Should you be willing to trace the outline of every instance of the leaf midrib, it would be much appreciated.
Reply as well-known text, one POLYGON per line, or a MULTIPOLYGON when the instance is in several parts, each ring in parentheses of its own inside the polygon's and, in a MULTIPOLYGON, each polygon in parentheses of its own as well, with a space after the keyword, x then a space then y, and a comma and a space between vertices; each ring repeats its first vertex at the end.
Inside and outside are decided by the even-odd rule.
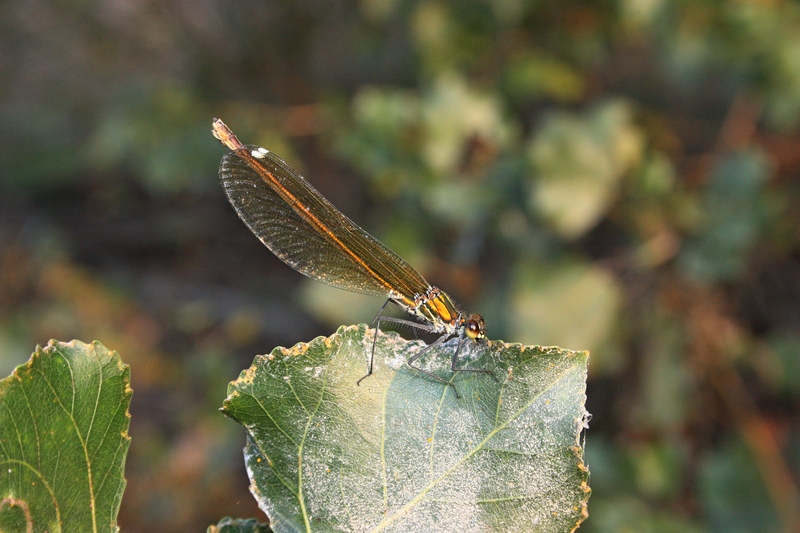
MULTIPOLYGON (((45 374, 39 370, 44 381, 51 390, 56 401, 72 424, 74 430, 83 451, 87 469, 87 482, 89 494, 92 524, 92 531, 96 533, 98 531, 97 520, 97 508, 94 490, 94 485, 91 460, 89 456, 88 443, 88 430, 85 441, 79 429, 74 413, 75 398, 76 394, 74 389, 76 381, 71 361, 59 351, 55 350, 58 355, 64 360, 70 373, 73 390, 71 401, 72 405, 69 411, 62 402, 56 390, 56 389, 45 374)), ((98 387, 102 389, 102 366, 100 366, 100 378, 98 381, 98 387)), ((96 362, 96 356, 91 360, 96 362)), ((94 414, 93 412, 92 422, 93 424, 94 414)))
MULTIPOLYGON (((385 517, 373 530, 373 532, 383 531, 390 525, 404 516, 414 507, 424 499, 424 496, 460 466, 478 452, 482 450, 487 443, 500 431, 504 429, 514 420, 516 419, 534 403, 545 393, 550 390, 570 372, 577 367, 573 364, 563 370, 555 379, 551 381, 548 387, 544 387, 539 393, 531 397, 531 400, 518 410, 503 423, 497 426, 479 443, 438 477, 432 480, 424 487, 419 491, 418 495, 413 498, 395 512, 385 517)), ((498 403, 502 395, 502 389, 501 393, 498 397, 498 403)), ((505 388, 505 382, 501 387, 505 388)))

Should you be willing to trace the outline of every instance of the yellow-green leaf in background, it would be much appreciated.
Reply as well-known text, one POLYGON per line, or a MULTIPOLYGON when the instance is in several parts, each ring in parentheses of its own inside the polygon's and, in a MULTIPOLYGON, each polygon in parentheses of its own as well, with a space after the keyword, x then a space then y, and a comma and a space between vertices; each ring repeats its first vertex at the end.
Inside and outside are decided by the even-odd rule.
POLYGON ((530 209, 549 223, 552 228, 565 238, 572 239, 580 237, 597 224, 615 198, 620 180, 641 159, 644 146, 644 136, 634 124, 630 106, 622 101, 606 103, 581 116, 563 112, 552 113, 532 140, 529 149, 529 156, 536 171, 536 180, 529 203, 530 209))

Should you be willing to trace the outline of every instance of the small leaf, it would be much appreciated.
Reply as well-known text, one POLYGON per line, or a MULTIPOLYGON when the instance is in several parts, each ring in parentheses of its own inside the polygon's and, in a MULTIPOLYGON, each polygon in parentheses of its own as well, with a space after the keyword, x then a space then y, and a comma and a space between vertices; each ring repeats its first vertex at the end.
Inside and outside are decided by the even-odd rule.
POLYGON ((507 325, 512 336, 524 342, 536 339, 541 343, 582 346, 593 352, 592 370, 601 374, 613 373, 625 363, 615 345, 614 330, 615 320, 619 315, 622 299, 622 291, 614 277, 605 270, 596 266, 577 262, 564 261, 545 266, 535 264, 529 260, 517 262, 508 295, 510 315, 507 325))
POLYGON ((529 200, 530 210, 541 217, 565 239, 574 239, 583 235, 598 223, 611 206, 617 194, 622 177, 641 161, 645 138, 634 122, 632 108, 625 101, 609 101, 582 115, 559 112, 551 114, 530 143, 528 153, 538 178, 529 200))
POLYGON ((244 519, 236 519, 228 517, 224 518, 216 525, 209 526, 206 533, 273 533, 268 524, 260 523, 256 518, 244 519))
POLYGON ((694 236, 688 239, 678 258, 678 264, 689 277, 702 282, 733 281, 746 273, 752 251, 760 239, 768 218, 767 197, 764 192, 770 173, 769 162, 764 154, 757 150, 730 153, 720 159, 712 172, 712 178, 706 189, 702 207, 703 216, 694 236))
POLYGON ((41 532, 75 531, 88 532, 117 531, 116 519, 125 485, 124 464, 130 440, 128 435, 130 398, 129 369, 117 355, 96 342, 89 345, 76 341, 65 343, 51 341, 44 349, 38 347, 27 364, 17 367, 12 375, 0 382, 0 532, 34 531, 41 532))
POLYGON ((493 341, 487 345, 465 344, 459 357, 460 368, 489 368, 500 381, 483 374, 453 373, 449 368, 456 340, 432 349, 422 359, 422 368, 453 383, 462 397, 457 400, 451 388, 407 367, 405 361, 423 346, 422 341, 407 341, 392 333, 379 333, 373 374, 356 387, 356 381, 364 374, 365 355, 371 347, 374 332, 363 325, 340 328, 335 335, 259 357, 231 386, 222 410, 244 426, 249 434, 245 454, 252 491, 276 532, 303 531, 570 531, 585 518, 589 490, 580 437, 586 423, 585 386, 588 353, 551 348, 526 347, 493 341))

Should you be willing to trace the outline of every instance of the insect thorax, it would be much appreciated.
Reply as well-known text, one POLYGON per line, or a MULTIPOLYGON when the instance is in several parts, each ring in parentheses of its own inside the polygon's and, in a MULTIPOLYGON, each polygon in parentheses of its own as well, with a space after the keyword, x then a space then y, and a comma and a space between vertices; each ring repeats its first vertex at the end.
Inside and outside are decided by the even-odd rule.
POLYGON ((465 320, 462 313, 447 294, 436 287, 430 285, 425 293, 416 294, 413 299, 402 297, 391 298, 410 314, 431 327, 432 332, 452 335, 461 334, 465 320))

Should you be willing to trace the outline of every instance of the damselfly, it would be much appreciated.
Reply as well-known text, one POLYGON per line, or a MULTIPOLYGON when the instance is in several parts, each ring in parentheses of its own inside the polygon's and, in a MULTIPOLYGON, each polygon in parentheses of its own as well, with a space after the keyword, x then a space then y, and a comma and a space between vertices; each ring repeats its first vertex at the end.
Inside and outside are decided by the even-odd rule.
POLYGON ((373 321, 375 333, 369 357, 367 373, 357 383, 372 374, 375 346, 381 322, 398 323, 441 336, 407 360, 408 366, 438 381, 451 386, 458 397, 458 392, 453 384, 421 368, 416 362, 432 348, 454 337, 460 339, 451 359, 451 371, 456 372, 480 372, 495 376, 487 369, 457 368, 458 355, 466 338, 477 342, 485 338, 484 319, 478 314, 464 314, 444 291, 430 284, 403 259, 340 212, 291 166, 266 149, 252 145, 243 145, 221 120, 213 119, 212 134, 230 150, 220 161, 219 175, 229 200, 240 217, 254 234, 280 259, 299 272, 311 278, 338 288, 388 298, 373 321), (382 315, 389 301, 396 304, 417 320, 409 320, 382 315))

